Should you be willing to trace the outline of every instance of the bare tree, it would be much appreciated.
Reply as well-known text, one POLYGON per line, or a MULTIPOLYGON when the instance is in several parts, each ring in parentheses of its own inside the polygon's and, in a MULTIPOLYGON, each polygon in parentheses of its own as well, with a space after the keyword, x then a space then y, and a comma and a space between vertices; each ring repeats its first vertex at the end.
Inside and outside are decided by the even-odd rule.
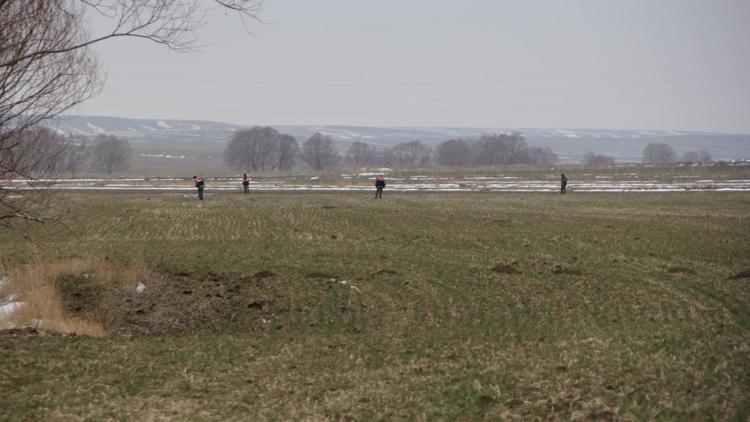
POLYGON ((359 167, 366 167, 374 164, 375 159, 374 152, 375 152, 373 147, 372 149, 368 143, 358 141, 353 143, 347 150, 346 155, 346 161, 350 164, 359 167))
MULTIPOLYGON (((5 222, 15 218, 43 221, 38 207, 34 216, 15 205, 10 206, 6 200, 11 193, 7 186, 10 179, 27 178, 31 169, 16 167, 13 157, 21 142, 28 142, 29 137, 21 135, 43 122, 66 111, 97 94, 101 86, 101 79, 90 47, 105 40, 123 37, 146 39, 179 51, 190 50, 196 45, 195 30, 204 24, 206 13, 216 7, 235 12, 242 18, 256 19, 263 4, 261 0, 214 0, 210 2, 197 0, 90 0, 68 1, 40 0, 0 0, 0 161, 4 167, 0 169, 0 220, 5 222), (108 18, 113 25, 101 34, 91 34, 86 16, 93 13, 108 18)), ((47 158, 59 154, 42 154, 47 158)))
POLYGON ((289 171, 293 169, 299 148, 296 138, 290 135, 282 134, 279 140, 279 153, 276 167, 281 171, 289 171))
POLYGON ((59 172, 68 174, 72 177, 76 177, 80 169, 88 162, 90 157, 89 138, 81 135, 72 135, 67 137, 66 144, 65 142, 66 148, 62 155, 61 159, 58 160, 59 166, 59 172))
POLYGON ((389 167, 393 165, 393 155, 390 150, 385 149, 383 150, 379 150, 373 146, 372 151, 374 161, 373 165, 379 167, 389 167))
POLYGON ((446 166, 451 166, 455 167, 460 166, 467 166, 471 164, 471 146, 465 139, 451 139, 438 145, 436 153, 436 160, 439 165, 446 166))
POLYGON ((553 164, 557 161, 557 155, 548 147, 527 147, 521 151, 516 162, 519 164, 546 165, 553 164))
POLYGON ((712 161, 712 156, 707 150, 703 149, 697 152, 693 151, 689 151, 684 154, 680 160, 681 162, 692 163, 706 163, 712 161))
POLYGON ((256 127, 249 129, 245 129, 237 130, 228 143, 224 153, 224 157, 226 164, 233 168, 240 170, 251 169, 252 171, 265 170, 269 170, 278 165, 279 155, 279 147, 280 139, 282 135, 274 129, 269 127, 256 127))
POLYGON ((670 145, 662 143, 650 143, 644 148, 642 161, 645 163, 650 163, 659 164, 675 162, 677 158, 674 150, 670 145))
POLYGON ((522 153, 526 148, 526 143, 522 134, 515 132, 511 134, 496 134, 484 135, 479 138, 475 145, 475 155, 474 162, 479 165, 501 165, 516 164, 522 162, 524 157, 522 153))
POLYGON ((583 157, 581 164, 585 166, 598 167, 611 166, 615 164, 615 159, 610 156, 600 154, 596 154, 592 152, 586 152, 583 157))
POLYGON ((330 136, 324 135, 317 132, 302 144, 301 158, 315 170, 318 171, 334 166, 338 163, 339 157, 334 141, 330 136))
POLYGON ((127 170, 132 152, 128 141, 114 136, 100 135, 95 138, 95 145, 93 151, 93 164, 96 169, 111 174, 116 171, 127 170))
POLYGON ((434 155, 432 149, 426 146, 419 141, 410 141, 412 142, 399 143, 392 149, 391 154, 393 157, 394 164, 404 167, 415 167, 428 165, 434 155))

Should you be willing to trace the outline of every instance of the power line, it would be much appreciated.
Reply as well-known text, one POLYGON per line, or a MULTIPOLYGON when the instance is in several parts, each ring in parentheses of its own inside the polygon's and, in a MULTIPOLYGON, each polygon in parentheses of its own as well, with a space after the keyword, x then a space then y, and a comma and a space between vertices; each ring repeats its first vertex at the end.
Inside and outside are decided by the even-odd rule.
POLYGON ((587 92, 596 92, 616 89, 631 88, 665 84, 728 75, 750 73, 750 68, 726 72, 720 72, 676 78, 599 87, 566 90, 546 91, 541 91, 526 93, 509 93, 498 95, 436 97, 385 99, 343 99, 329 98, 307 99, 284 99, 276 98, 224 96, 145 91, 123 90, 114 89, 109 92, 119 92, 125 94, 161 98, 169 98, 178 97, 204 99, 226 99, 246 102, 251 101, 290 103, 381 103, 408 102, 431 102, 512 98, 572 94, 587 92))
MULTIPOLYGON (((750 83, 735 85, 735 84, 692 90, 649 95, 629 97, 624 97, 602 100, 596 100, 550 104, 545 104, 521 106, 513 105, 506 106, 484 107, 441 109, 408 110, 404 111, 386 110, 362 111, 345 110, 337 111, 284 111, 262 110, 243 110, 231 109, 166 107, 151 106, 147 108, 159 110, 213 112, 253 114, 284 115, 341 115, 394 114, 418 114, 490 111, 521 109, 556 108, 580 105, 588 105, 613 103, 689 95, 698 93, 711 92, 726 89, 733 89, 749 87, 750 83)), ((120 108, 144 109, 144 106, 134 106, 119 104, 98 103, 89 105, 120 108)))
POLYGON ((214 79, 188 78, 176 76, 142 75, 114 72, 108 75, 127 78, 161 80, 219 84, 261 86, 320 87, 404 87, 437 86, 483 85, 513 82, 549 80, 558 80, 617 74, 658 68, 679 66, 689 63, 697 63, 726 58, 726 56, 716 56, 696 59, 688 59, 667 63, 639 66, 612 70, 541 76, 507 78, 503 79, 474 80, 431 82, 414 81, 404 82, 385 82, 381 83, 363 82, 285 82, 214 79))

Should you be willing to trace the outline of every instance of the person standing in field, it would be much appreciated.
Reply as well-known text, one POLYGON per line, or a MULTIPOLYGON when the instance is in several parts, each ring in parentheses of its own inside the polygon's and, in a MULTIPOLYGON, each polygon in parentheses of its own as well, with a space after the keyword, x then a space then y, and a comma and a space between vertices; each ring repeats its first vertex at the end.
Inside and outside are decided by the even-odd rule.
POLYGON ((376 193, 375 197, 376 199, 380 198, 382 199, 383 190, 386 185, 385 180, 383 175, 380 175, 376 177, 375 181, 376 193))
POLYGON ((250 180, 246 172, 245 174, 244 172, 243 177, 242 184, 244 189, 244 193, 247 194, 249 193, 249 180, 250 180))
POLYGON ((204 200, 203 191, 205 187, 205 182, 202 176, 193 176, 193 179, 195 183, 195 187, 197 188, 198 192, 198 196, 199 200, 204 200))
POLYGON ((561 194, 565 194, 566 193, 566 189, 568 182, 568 178, 563 174, 561 174, 561 194))

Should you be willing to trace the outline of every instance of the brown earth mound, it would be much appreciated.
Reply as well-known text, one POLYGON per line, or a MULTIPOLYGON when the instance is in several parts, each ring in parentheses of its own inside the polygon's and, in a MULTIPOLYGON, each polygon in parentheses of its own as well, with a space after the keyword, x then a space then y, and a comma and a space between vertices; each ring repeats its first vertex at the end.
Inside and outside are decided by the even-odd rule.
POLYGON ((558 275, 573 275, 578 276, 582 274, 580 270, 579 270, 568 268, 557 266, 552 272, 553 274, 558 275))
POLYGON ((67 334, 44 330, 31 327, 16 327, 18 328, 0 329, 0 337, 4 340, 8 339, 23 338, 35 337, 56 336, 75 336, 75 334, 67 334))
POLYGON ((730 277, 730 279, 735 280, 737 280, 745 278, 750 278, 750 270, 744 270, 730 277))
POLYGON ((133 286, 106 285, 93 276, 85 275, 68 275, 58 280, 57 286, 62 298, 64 311, 67 315, 101 322, 109 334, 140 335, 150 335, 197 330, 236 329, 253 331, 262 329, 279 314, 285 312, 287 308, 275 292, 274 283, 264 281, 275 274, 269 271, 262 271, 251 278, 217 273, 209 273, 205 275, 163 272, 153 274, 141 282, 147 287, 139 294, 133 286))
POLYGON ((395 270, 391 269, 381 269, 374 274, 377 275, 401 275, 401 273, 395 270))
POLYGON ((499 264, 494 266, 491 270, 491 271, 502 274, 510 274, 521 273, 516 268, 511 265, 507 264, 499 264))
POLYGON ((337 278, 337 276, 328 274, 323 272, 314 272, 307 275, 306 276, 307 278, 328 279, 337 278))
POLYGON ((271 271, 267 270, 262 270, 264 271, 257 272, 254 274, 252 278, 255 279, 261 280, 261 279, 273 277, 277 275, 277 274, 271 271))
POLYGON ((667 269, 668 274, 680 276, 683 275, 687 275, 694 274, 694 271, 691 269, 686 267, 674 266, 676 267, 671 267, 667 269))

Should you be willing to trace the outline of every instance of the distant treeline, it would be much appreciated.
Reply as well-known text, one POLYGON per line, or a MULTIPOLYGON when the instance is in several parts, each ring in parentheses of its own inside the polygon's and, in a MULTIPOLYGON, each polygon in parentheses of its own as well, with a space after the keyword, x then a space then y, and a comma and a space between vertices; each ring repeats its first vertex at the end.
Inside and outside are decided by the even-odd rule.
MULTIPOLYGON (((549 165, 557 162, 557 155, 548 147, 528 146, 521 133, 486 134, 476 138, 449 139, 439 144, 434 150, 420 141, 402 142, 391 148, 381 149, 365 142, 354 142, 343 152, 339 151, 332 137, 317 132, 300 145, 295 137, 281 133, 271 127, 254 127, 236 131, 228 141, 224 151, 224 163, 231 169, 242 171, 288 171, 307 168, 318 171, 339 167, 361 168, 372 167, 420 168, 431 166, 456 167, 522 165, 549 165)), ((92 140, 83 136, 66 136, 46 127, 37 127, 19 134, 12 145, 0 156, 0 165, 22 169, 29 174, 68 174, 74 176, 78 173, 93 171, 110 174, 128 169, 132 153, 128 140, 110 135, 99 135, 92 140)), ((687 152, 680 158, 669 144, 651 143, 643 149, 643 162, 653 164, 682 162, 695 163, 711 162, 711 154, 705 150, 687 152)), ((588 151, 581 160, 581 165, 602 167, 616 164, 613 157, 588 151)))
POLYGON ((435 150, 418 140, 400 143, 389 149, 382 149, 364 142, 354 142, 344 152, 339 151, 332 137, 316 133, 299 145, 294 137, 280 133, 269 127, 255 127, 236 131, 226 146, 224 158, 227 165, 238 170, 290 170, 302 162, 314 170, 319 170, 339 166, 372 167, 424 167, 433 165, 446 166, 483 166, 525 164, 551 164, 557 162, 557 156, 547 147, 528 147, 522 133, 484 135, 475 139, 452 139, 439 144, 435 150))
MULTIPOLYGON (((414 168, 432 166, 462 167, 516 165, 520 164, 535 165, 549 165, 557 162, 558 156, 548 147, 528 146, 523 135, 519 132, 483 135, 477 138, 450 139, 439 144, 434 150, 418 140, 400 143, 390 149, 380 149, 376 146, 360 141, 354 142, 343 152, 339 151, 332 137, 318 133, 314 134, 300 145, 293 136, 283 134, 270 127, 254 127, 236 131, 228 142, 224 153, 225 163, 233 169, 254 171, 281 170, 290 170, 302 163, 317 171, 339 166, 352 167, 387 167, 414 168)), ((712 161, 708 151, 688 152, 679 161, 671 146, 664 144, 649 144, 643 151, 643 163, 698 162, 712 161)), ((614 158, 606 155, 587 152, 580 163, 587 166, 610 166, 616 164, 614 158)))

